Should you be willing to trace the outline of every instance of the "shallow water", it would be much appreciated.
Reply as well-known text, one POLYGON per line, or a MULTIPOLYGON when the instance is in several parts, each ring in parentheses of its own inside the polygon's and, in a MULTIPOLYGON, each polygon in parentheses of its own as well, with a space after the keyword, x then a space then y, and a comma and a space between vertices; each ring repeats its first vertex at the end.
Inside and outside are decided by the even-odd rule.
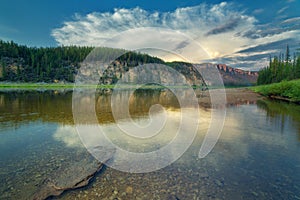
MULTIPOLYGON (((183 155, 174 163, 162 169, 153 172, 136 174, 123 172, 107 167, 99 173, 87 187, 67 192, 56 199, 300 199, 300 106, 272 101, 260 101, 255 104, 233 106, 228 108, 224 127, 221 136, 213 150, 203 159, 198 158, 199 149, 205 135, 211 119, 211 110, 200 108, 198 127, 196 136, 193 143, 183 155)), ((87 155, 87 151, 84 147, 75 129, 72 112, 72 91, 46 91, 42 92, 18 91, 6 91, 0 93, 0 199, 30 199, 35 191, 40 187, 44 180, 50 177, 58 169, 78 160, 87 155)), ((139 140, 125 136, 117 129, 114 118, 110 109, 110 94, 103 93, 97 96, 96 104, 97 120, 112 141, 117 145, 130 151, 139 152, 149 152, 162 147, 171 141, 179 125, 180 113, 180 107, 174 95, 167 90, 148 90, 134 93, 130 98, 129 109, 134 122, 144 125, 149 122, 148 112, 151 105, 159 104, 164 106, 165 111, 153 110, 151 120, 167 119, 165 126, 160 130, 160 134, 147 140, 139 140)), ((125 125, 131 122, 124 117, 121 122, 125 125)), ((185 130, 189 131, 193 124, 186 124, 185 130)), ((123 97, 128 99, 128 91, 124 91, 123 97)), ((194 109, 188 109, 186 113, 194 114, 194 109)), ((82 102, 89 102, 91 99, 83 99, 82 102)))

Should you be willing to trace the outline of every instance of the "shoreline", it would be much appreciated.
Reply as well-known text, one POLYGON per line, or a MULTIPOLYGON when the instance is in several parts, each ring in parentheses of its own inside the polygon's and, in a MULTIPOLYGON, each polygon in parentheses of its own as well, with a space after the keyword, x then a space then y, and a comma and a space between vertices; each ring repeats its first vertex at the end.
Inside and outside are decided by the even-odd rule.
POLYGON ((300 79, 294 79, 296 80, 284 81, 278 83, 274 83, 266 85, 262 85, 256 86, 251 88, 253 91, 271 99, 279 100, 297 104, 300 104, 300 79))
MULTIPOLYGON (((256 92, 255 92, 249 88, 244 88, 240 87, 242 88, 225 88, 226 102, 226 106, 237 106, 245 104, 254 104, 258 101, 267 98, 263 96, 256 92)), ((203 96, 199 98, 199 105, 204 107, 207 108, 211 108, 211 103, 209 95, 209 91, 205 91, 203 94, 203 96)), ((224 105, 224 102, 220 102, 220 106, 224 105)), ((214 106, 218 106, 218 103, 217 105, 214 106)))
MULTIPOLYGON (((85 84, 81 85, 73 83, 11 83, 7 82, 3 83, 0 82, 0 90, 3 89, 13 89, 11 90, 18 89, 25 89, 23 90, 29 89, 33 89, 31 90, 38 89, 71 89, 75 88, 100 89, 134 89, 138 88, 143 89, 164 89, 165 87, 161 85, 154 85, 124 84, 119 84, 121 85, 113 84, 104 85, 104 84, 99 85, 89 84, 85 84)), ((180 85, 171 85, 167 87, 181 89, 183 89, 191 87, 195 89, 199 89, 204 88, 200 86, 180 85)))

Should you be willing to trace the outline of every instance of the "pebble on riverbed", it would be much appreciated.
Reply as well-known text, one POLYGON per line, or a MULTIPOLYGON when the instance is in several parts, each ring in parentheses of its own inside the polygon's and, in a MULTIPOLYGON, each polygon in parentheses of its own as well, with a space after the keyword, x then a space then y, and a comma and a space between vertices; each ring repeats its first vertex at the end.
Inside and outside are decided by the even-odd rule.
POLYGON ((128 194, 132 194, 133 192, 133 188, 130 186, 129 185, 126 189, 126 193, 128 194))

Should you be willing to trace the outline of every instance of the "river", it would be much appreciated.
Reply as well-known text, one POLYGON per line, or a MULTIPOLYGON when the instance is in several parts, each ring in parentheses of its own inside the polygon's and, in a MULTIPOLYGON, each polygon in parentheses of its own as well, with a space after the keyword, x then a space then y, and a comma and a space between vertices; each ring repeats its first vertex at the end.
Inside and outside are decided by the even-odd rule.
MULTIPOLYGON (((212 109, 199 107, 199 119, 197 123, 196 135, 192 143, 179 159, 163 168, 147 173, 134 173, 124 172, 108 166, 103 168, 91 181, 87 187, 65 192, 56 199, 189 199, 300 199, 300 106, 276 101, 262 100, 249 104, 227 106, 225 123, 220 138, 211 152, 204 158, 198 158, 199 150, 209 126, 212 109)), ((51 177, 55 171, 81 159, 87 152, 76 130, 76 125, 73 120, 72 99, 72 91, 65 90, 39 91, 10 91, 0 91, 0 199, 30 199, 47 178, 51 177)), ((111 102, 111 95, 108 91, 97 94, 95 104, 98 123, 114 144, 129 151, 140 152, 149 152, 163 147, 171 141, 179 125, 180 114, 182 110, 175 96, 168 90, 157 90, 149 89, 134 92, 132 96, 125 90, 119 94, 123 98, 130 98, 129 109, 132 120, 137 123, 144 124, 149 123, 149 108, 153 114, 151 120, 159 122, 162 116, 167 118, 163 128, 159 130, 160 134, 153 137, 149 141, 139 140, 122 135, 116 128, 116 121, 110 108, 111 102), (160 109, 150 109, 152 105, 158 104, 164 107, 164 112, 160 109)), ((184 132, 192 131, 195 124, 184 124, 184 132)), ((120 117, 123 126, 133 122, 130 119, 120 117)), ((187 109, 187 115, 193 116, 194 109, 187 109)), ((82 99, 82 104, 89 103, 92 99, 82 99)))

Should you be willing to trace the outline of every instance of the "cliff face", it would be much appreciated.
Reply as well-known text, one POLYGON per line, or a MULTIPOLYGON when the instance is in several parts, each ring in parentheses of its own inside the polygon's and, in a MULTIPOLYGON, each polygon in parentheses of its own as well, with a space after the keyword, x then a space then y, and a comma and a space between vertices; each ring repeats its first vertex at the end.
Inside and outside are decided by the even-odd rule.
MULTIPOLYGON (((100 84, 114 84, 120 79, 132 84, 137 83, 142 83, 148 80, 154 80, 158 82, 165 83, 170 83, 171 80, 173 80, 175 75, 173 77, 171 70, 167 73, 162 71, 161 69, 149 69, 149 66, 145 66, 138 69, 134 69, 135 66, 142 65, 142 63, 133 62, 129 63, 122 61, 117 60, 107 67, 104 73, 99 74, 100 76, 100 84)), ((225 86, 247 86, 255 84, 258 76, 258 72, 246 71, 239 69, 230 67, 224 64, 220 64, 214 65, 210 64, 208 65, 204 65, 204 68, 208 68, 213 67, 217 68, 223 80, 225 86)), ((210 85, 214 85, 213 80, 212 82, 208 81, 205 83, 200 73, 194 68, 192 64, 188 63, 180 62, 174 62, 170 63, 164 63, 166 69, 171 68, 175 70, 185 78, 187 83, 191 85, 202 86, 210 85)), ((210 75, 214 77, 214 74, 210 75)), ((206 77, 209 79, 211 77, 206 77)))
POLYGON ((230 67, 224 64, 217 64, 216 66, 218 69, 223 79, 224 85, 228 85, 226 86, 233 85, 231 86, 238 85, 245 85, 243 86, 253 85, 256 83, 258 76, 258 72, 256 71, 247 71, 235 68, 230 67))
POLYGON ((206 85, 202 77, 193 66, 192 64, 186 63, 177 62, 167 63, 151 63, 133 62, 129 62, 120 60, 116 60, 109 65, 108 65, 104 71, 102 72, 90 70, 81 71, 79 68, 79 73, 89 75, 85 77, 85 80, 88 80, 90 75, 95 74, 100 77, 100 84, 114 84, 121 80, 125 83, 132 84, 143 84, 148 82, 165 84, 174 85, 185 85, 185 84, 201 86, 206 86, 206 85))

